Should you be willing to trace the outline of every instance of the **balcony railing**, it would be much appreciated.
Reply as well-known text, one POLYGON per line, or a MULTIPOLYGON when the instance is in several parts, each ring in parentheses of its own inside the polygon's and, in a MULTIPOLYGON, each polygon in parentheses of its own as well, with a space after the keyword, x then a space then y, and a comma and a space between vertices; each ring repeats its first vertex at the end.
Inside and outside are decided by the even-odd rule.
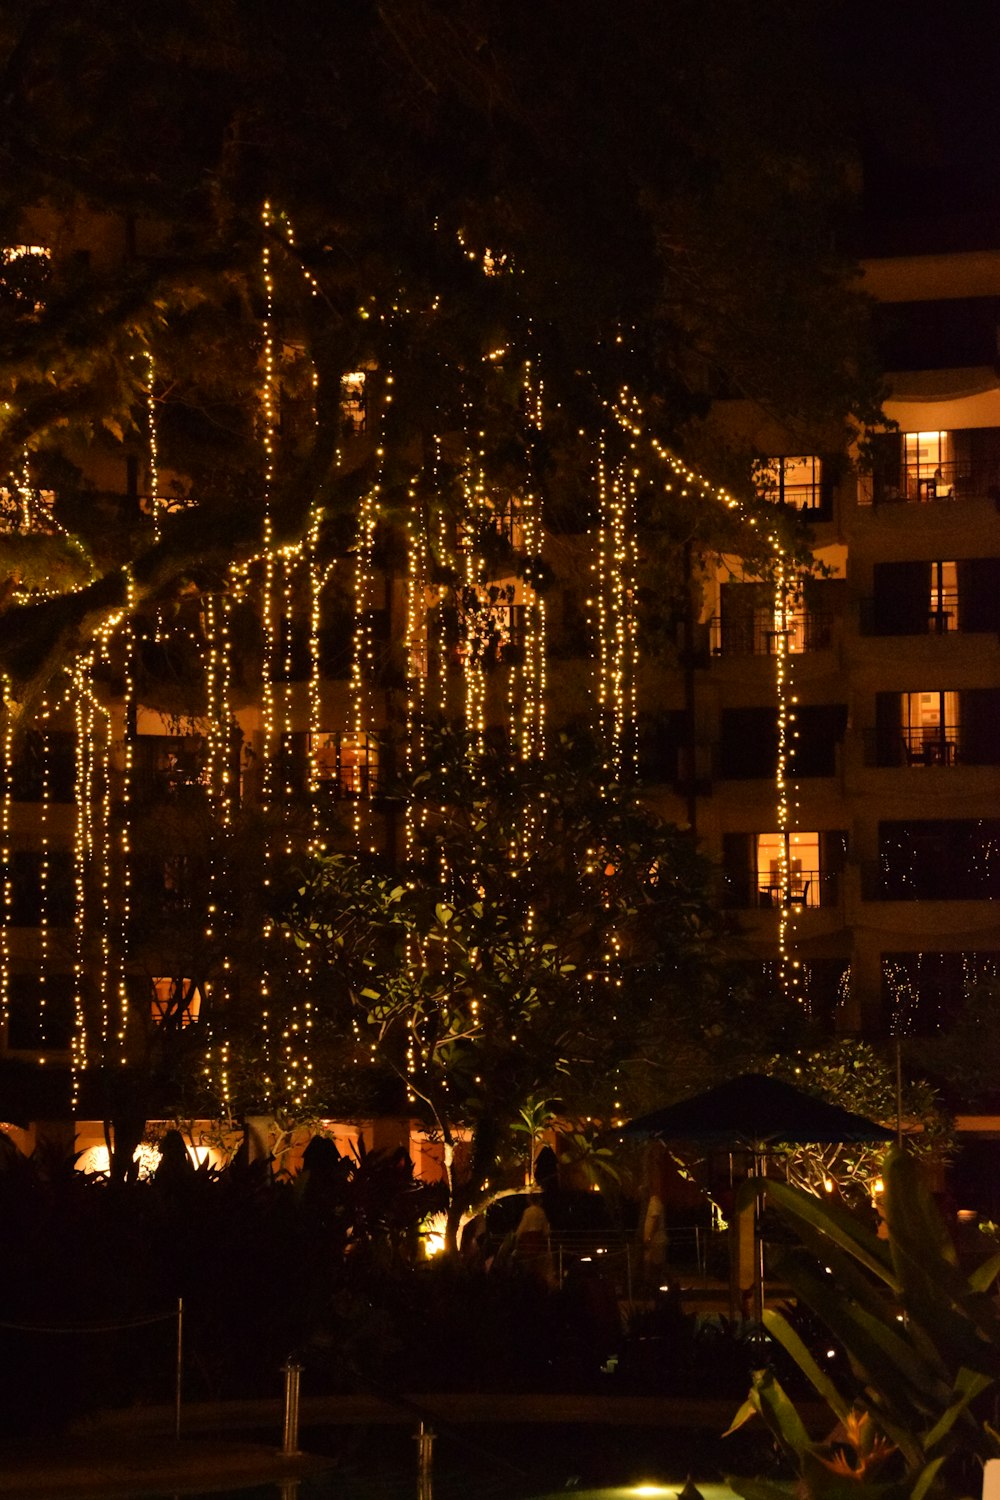
POLYGON ((893 730, 865 730, 864 748, 866 765, 880 767, 917 766, 934 766, 951 767, 962 763, 961 742, 958 725, 901 727, 893 730))
POLYGON ((880 598, 866 597, 860 601, 860 626, 862 635, 927 634, 940 635, 956 631, 959 627, 959 602, 957 589, 940 589, 928 597, 926 612, 921 609, 907 610, 905 628, 896 629, 892 599, 884 601, 880 598), (920 624, 926 623, 924 629, 916 629, 918 619, 920 624))
POLYGON ((906 465, 890 479, 879 474, 862 475, 858 493, 861 505, 879 505, 904 503, 917 504, 947 502, 980 496, 995 497, 1000 493, 1000 471, 995 464, 970 465, 966 462, 943 462, 935 465, 921 464, 906 465))
POLYGON ((772 611, 766 610, 732 620, 715 616, 710 622, 711 653, 716 656, 777 655, 783 637, 785 649, 792 654, 830 649, 833 643, 833 614, 810 611, 797 611, 778 616, 772 611))
POLYGON ((836 905, 839 900, 839 875, 835 872, 822 872, 817 869, 803 869, 790 878, 786 889, 780 882, 770 883, 764 876, 755 880, 747 874, 725 874, 723 878, 723 904, 729 908, 773 910, 796 907, 827 907, 836 905))

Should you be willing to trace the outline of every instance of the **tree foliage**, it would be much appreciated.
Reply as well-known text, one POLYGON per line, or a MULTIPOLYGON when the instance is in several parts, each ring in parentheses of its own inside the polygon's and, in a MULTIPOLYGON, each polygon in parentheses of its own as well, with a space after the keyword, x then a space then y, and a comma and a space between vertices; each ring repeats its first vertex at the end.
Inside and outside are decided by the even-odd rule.
POLYGON ((327 854, 307 866, 289 925, 322 974, 326 1005, 340 1003, 356 1027, 358 1052, 394 1074, 411 1105, 451 1153, 471 1130, 470 1160, 451 1176, 455 1213, 473 1202, 512 1144, 529 1098, 559 1098, 570 1115, 611 1117, 630 1106, 641 1056, 690 1028, 701 997, 716 983, 720 955, 718 924, 709 904, 707 868, 688 838, 641 807, 633 794, 612 782, 592 755, 566 741, 544 763, 511 765, 505 753, 479 753, 453 741, 441 745, 439 759, 420 773, 418 787, 426 809, 412 863, 393 875, 371 868, 355 854, 327 854))
MULTIPOLYGON (((826 107, 821 65, 800 7, 774 0, 762 7, 693 4, 607 6, 594 0, 565 12, 475 0, 453 7, 420 0, 363 7, 298 0, 275 9, 220 0, 155 8, 17 0, 0 21, 0 225, 10 244, 47 243, 54 255, 39 292, 25 257, 6 266, 0 323, 4 418, 0 426, 0 470, 19 471, 27 448, 33 484, 56 491, 56 520, 76 541, 91 577, 51 600, 27 591, 0 621, 0 658, 28 706, 60 664, 129 603, 160 600, 259 549, 267 506, 276 540, 299 537, 316 511, 349 512, 369 477, 339 465, 341 375, 374 365, 394 375, 393 405, 381 413, 385 504, 402 493, 435 434, 470 427, 493 481, 544 489, 550 516, 578 526, 588 512, 594 438, 624 382, 661 440, 698 447, 695 430, 711 395, 728 390, 781 412, 807 439, 871 415, 876 392, 862 357, 864 306, 830 247, 829 223, 848 193, 848 156, 826 107), (156 409, 162 476, 185 504, 156 535, 112 468, 146 453, 148 399, 156 409), (282 415, 273 483, 265 496, 260 401, 265 250, 270 258, 282 415), (525 423, 517 354, 531 359, 544 378, 548 419, 542 432, 525 423), (760 86, 763 66, 782 77, 783 109, 760 86), (822 361, 792 353, 822 346, 822 361)), ((673 527, 688 539, 732 522, 706 504, 673 527)), ((439 503, 455 482, 444 465, 432 485, 439 503)), ((630 436, 611 425, 609 440, 626 449, 630 436)))

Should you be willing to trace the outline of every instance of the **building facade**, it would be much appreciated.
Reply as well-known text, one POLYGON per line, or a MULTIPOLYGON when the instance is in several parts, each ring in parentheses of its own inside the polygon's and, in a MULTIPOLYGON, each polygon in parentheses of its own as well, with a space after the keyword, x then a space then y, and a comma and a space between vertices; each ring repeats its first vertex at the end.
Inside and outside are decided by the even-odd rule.
MULTIPOLYGON (((884 323, 890 426, 853 453, 803 453, 769 417, 745 404, 720 401, 714 418, 753 451, 761 530, 775 506, 809 524, 814 570, 780 553, 765 578, 737 557, 677 559, 689 607, 670 623, 675 649, 646 651, 642 578, 656 569, 642 536, 649 493, 673 484, 690 504, 736 505, 652 443, 637 469, 631 442, 617 458, 596 445, 589 502, 558 521, 529 477, 506 489, 485 473, 470 434, 439 434, 405 480, 385 462, 385 415, 394 397, 392 370, 372 364, 343 374, 341 471, 365 476, 355 514, 319 517, 295 542, 265 545, 222 573, 206 565, 166 607, 154 598, 113 618, 50 687, 26 728, 9 717, 0 812, 4 870, 0 963, 5 1058, 64 1080, 66 1109, 86 1118, 89 1075, 158 1056, 165 1034, 195 1039, 207 1000, 268 1006, 270 913, 239 879, 269 857, 251 813, 289 848, 337 845, 365 856, 405 857, 422 814, 392 794, 401 775, 418 767, 434 723, 460 723, 471 736, 502 736, 513 755, 529 761, 562 726, 599 731, 618 774, 639 777, 648 800, 671 821, 691 825, 718 867, 720 901, 734 916, 734 950, 760 984, 779 987, 833 1032, 879 1036, 945 1028, 976 988, 996 981, 1000 746, 1000 382, 997 373, 1000 254, 873 261, 864 273, 884 323)), ((148 429, 125 457, 87 456, 89 496, 111 527, 167 528, 192 505, 182 476, 158 467, 156 378, 150 362, 148 429)), ((311 415, 272 370, 305 358, 264 319, 259 445, 266 489, 279 453, 311 415)), ((3 529, 66 568, 59 505, 26 468, 2 489, 3 529)), ((265 1063, 309 1106, 304 1037, 312 1023, 307 985, 270 1038, 265 1063)), ((545 422, 542 383, 527 360, 517 367, 527 424, 545 422)), ((623 397, 613 421, 643 443, 640 416, 623 397)), ((239 1060, 207 1050, 205 1064, 222 1083, 239 1060)), ((29 602, 48 586, 23 572, 11 586, 29 602)), ((54 1112, 55 1084, 33 1114, 54 1112)), ((501 370, 507 350, 485 355, 501 370)))

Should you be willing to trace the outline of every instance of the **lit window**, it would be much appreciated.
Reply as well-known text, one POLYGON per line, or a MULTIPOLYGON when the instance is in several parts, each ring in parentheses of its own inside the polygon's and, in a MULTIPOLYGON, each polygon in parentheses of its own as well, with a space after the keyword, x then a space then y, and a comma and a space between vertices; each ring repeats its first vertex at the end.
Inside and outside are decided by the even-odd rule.
POLYGON ((379 741, 377 736, 366 732, 333 732, 311 734, 308 739, 315 776, 320 785, 329 787, 339 796, 364 798, 376 795, 379 785, 379 741))
POLYGON ((903 434, 905 490, 906 498, 914 500, 932 500, 952 495, 954 491, 955 473, 954 450, 951 433, 942 431, 907 433, 903 434))
POLYGON ((948 765, 954 762, 958 732, 959 710, 959 696, 957 692, 927 691, 901 694, 902 728, 906 757, 909 764, 933 764, 948 765))
POLYGON ((786 903, 795 905, 820 906, 820 865, 819 836, 817 832, 761 833, 757 837, 756 870, 760 905, 778 907, 786 903))
POLYGON ((754 482, 759 498, 803 510, 818 509, 821 502, 821 460, 815 454, 772 458, 756 466, 754 473, 754 482))
POLYGON ((957 564, 953 561, 936 561, 931 563, 931 584, 929 604, 929 622, 931 632, 941 634, 958 628, 958 589, 957 564))
POLYGON ((341 376, 341 411, 345 430, 357 437, 365 434, 367 421, 366 371, 354 371, 341 376))
POLYGON ((151 1012, 155 1024, 185 1028, 199 1019, 202 1001, 202 989, 198 982, 188 978, 156 977, 151 980, 152 991, 151 1012))
POLYGON ((50 251, 45 246, 22 244, 0 248, 0 304, 4 304, 21 317, 38 315, 44 304, 44 297, 51 268, 50 251))

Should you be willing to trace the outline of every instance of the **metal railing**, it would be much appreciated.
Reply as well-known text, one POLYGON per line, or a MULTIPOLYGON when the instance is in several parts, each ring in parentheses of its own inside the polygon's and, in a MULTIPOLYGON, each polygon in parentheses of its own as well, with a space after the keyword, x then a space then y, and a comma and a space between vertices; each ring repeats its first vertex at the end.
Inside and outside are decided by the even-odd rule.
POLYGON ((760 877, 753 879, 749 874, 725 875, 723 879, 722 899, 726 906, 735 909, 777 910, 794 907, 827 907, 836 905, 839 899, 839 877, 837 872, 822 872, 817 869, 804 869, 796 872, 786 885, 760 877))
POLYGON ((951 461, 942 463, 908 464, 888 475, 878 473, 862 475, 858 491, 859 503, 865 506, 902 503, 915 504, 947 502, 974 497, 995 497, 1000 487, 1000 471, 995 464, 975 464, 951 461))
POLYGON ((755 610, 752 615, 735 619, 713 617, 709 623, 711 653, 716 656, 777 655, 783 637, 786 650, 792 653, 812 652, 831 648, 833 643, 833 614, 810 611, 793 611, 780 616, 772 610, 755 610))
POLYGON ((936 766, 951 767, 961 763, 961 744, 958 725, 945 725, 936 726, 913 726, 891 730, 865 730, 865 765, 878 767, 919 766, 936 766))

